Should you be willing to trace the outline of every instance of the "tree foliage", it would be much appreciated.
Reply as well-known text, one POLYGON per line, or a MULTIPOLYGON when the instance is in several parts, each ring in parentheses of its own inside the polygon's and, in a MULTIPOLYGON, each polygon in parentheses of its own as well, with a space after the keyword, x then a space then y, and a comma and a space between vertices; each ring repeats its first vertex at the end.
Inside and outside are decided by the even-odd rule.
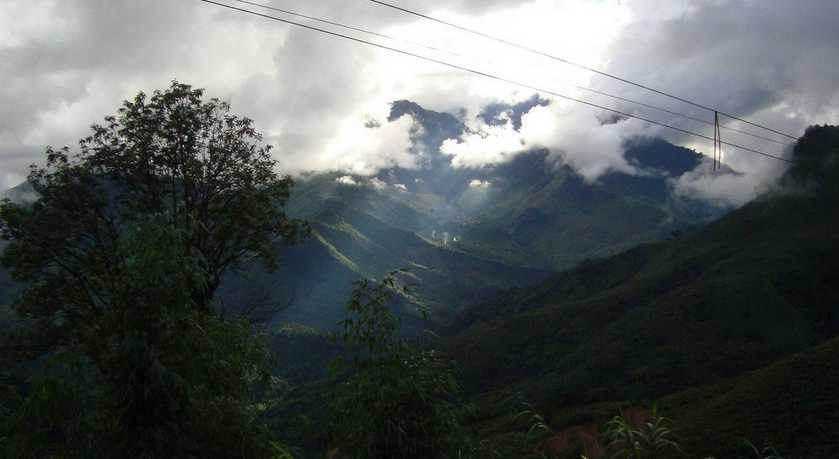
POLYGON ((835 194, 839 193, 837 182, 839 178, 839 126, 823 125, 815 125, 807 128, 804 135, 797 142, 793 150, 793 164, 788 173, 789 177, 800 185, 815 186, 818 191, 835 194))
POLYGON ((633 427, 623 415, 617 416, 607 423, 606 437, 608 441, 608 447, 611 453, 611 458, 618 459, 655 459, 672 455, 681 452, 677 442, 671 420, 659 415, 655 407, 653 407, 651 419, 638 428, 633 427))
POLYGON ((141 93, 81 141, 79 153, 47 148, 46 167, 33 166, 28 180, 40 198, 30 205, 0 204, 0 236, 8 242, 0 261, 27 288, 14 308, 30 325, 21 339, 13 343, 23 358, 39 358, 48 364, 26 399, 5 398, 4 408, 9 411, 0 436, 13 457, 267 457, 271 445, 256 418, 260 410, 251 397, 254 386, 264 380, 267 356, 263 339, 245 322, 226 321, 214 312, 213 297, 225 272, 258 257, 269 267, 276 266, 276 242, 293 243, 308 230, 304 223, 289 218, 284 210, 293 182, 277 174, 275 163, 250 119, 233 116, 227 103, 214 99, 204 100, 202 90, 175 82, 165 91, 157 91, 149 98, 141 93))
POLYGON ((364 280, 357 282, 347 307, 350 317, 343 322, 343 331, 338 335, 346 344, 360 348, 361 352, 353 362, 353 373, 340 389, 334 405, 336 435, 340 448, 352 457, 365 458, 420 457, 426 458, 456 457, 461 429, 456 415, 453 397, 458 387, 447 363, 436 350, 410 344, 400 338, 400 320, 388 306, 398 289, 393 273, 379 282, 364 280))
POLYGON ((205 279, 189 284, 195 308, 209 313, 214 295, 224 272, 251 258, 260 258, 271 268, 276 264, 274 242, 294 242, 307 230, 304 223, 288 218, 283 210, 292 186, 292 179, 278 175, 268 146, 264 146, 250 119, 231 115, 229 105, 216 99, 203 100, 203 91, 175 81, 166 91, 156 91, 150 98, 142 93, 124 104, 117 115, 105 117, 105 123, 92 125, 92 134, 80 142, 80 152, 71 154, 69 149, 46 149, 46 167, 33 166, 27 179, 41 199, 28 207, 5 201, 0 207, 0 236, 9 242, 0 261, 17 278, 30 286, 16 306, 21 315, 37 321, 45 351, 67 340, 77 326, 103 317, 126 261, 117 251, 125 227, 150 215, 166 212, 178 227, 191 229, 179 244, 184 255, 196 251, 205 259, 205 279))
POLYGON ((80 326, 73 342, 59 349, 50 360, 50 367, 6 424, 8 449, 20 457, 40 457, 52 454, 68 457, 259 457, 268 445, 265 431, 258 425, 251 395, 253 384, 266 378, 267 356, 263 340, 244 323, 230 323, 196 309, 189 288, 205 280, 206 262, 197 250, 187 257, 179 250, 186 235, 167 213, 152 217, 128 230, 117 252, 125 261, 107 309, 99 320, 80 326))

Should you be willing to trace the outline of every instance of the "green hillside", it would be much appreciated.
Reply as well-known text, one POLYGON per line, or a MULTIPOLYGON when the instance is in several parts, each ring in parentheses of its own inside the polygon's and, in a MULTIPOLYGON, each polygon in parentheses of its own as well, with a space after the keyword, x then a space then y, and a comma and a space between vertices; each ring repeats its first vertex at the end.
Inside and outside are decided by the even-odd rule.
POLYGON ((555 276, 535 289, 512 294, 470 313, 477 321, 451 338, 450 349, 463 364, 463 375, 478 388, 497 388, 507 384, 521 383, 533 396, 557 406, 608 399, 616 400, 659 396, 678 389, 753 369, 830 337, 839 327, 835 309, 839 268, 836 199, 781 196, 754 202, 691 236, 666 243, 639 248, 610 260, 592 263, 577 270, 555 276))
MULTIPOLYGON (((674 195, 670 180, 694 169, 701 163, 701 156, 694 151, 673 145, 660 139, 637 138, 626 141, 625 156, 638 170, 638 174, 608 173, 590 183, 544 150, 524 151, 505 163, 477 169, 453 167, 450 157, 439 151, 443 140, 458 138, 468 130, 461 120, 451 114, 432 111, 407 101, 397 101, 392 106, 391 121, 403 116, 411 116, 422 134, 414 139, 414 150, 423 152, 418 160, 424 164, 418 169, 391 168, 380 171, 375 177, 351 176, 337 173, 308 175, 298 182, 288 210, 296 216, 316 221, 326 212, 340 213, 348 209, 366 213, 393 227, 413 232, 431 241, 444 232, 450 235, 448 249, 510 265, 546 270, 567 269, 586 259, 610 256, 645 242, 657 241, 667 237, 675 230, 694 228, 718 217, 727 210, 698 201, 674 195), (355 185, 335 181, 341 177, 351 179, 355 185)), ((496 107, 495 110, 508 110, 511 118, 534 105, 548 103, 534 98, 521 107, 496 107)))
POLYGON ((769 365, 773 361, 829 339, 839 330, 839 288, 839 201, 836 194, 787 186, 747 205, 694 234, 664 243, 642 246, 611 259, 586 263, 574 270, 553 276, 535 288, 511 291, 462 315, 447 346, 460 364, 463 377, 473 390, 522 391, 551 410, 599 401, 652 398, 769 365))
POLYGON ((367 213, 352 209, 343 209, 340 213, 324 211, 312 223, 312 235, 304 245, 284 249, 282 262, 278 271, 270 274, 253 265, 243 272, 229 276, 220 293, 225 302, 231 304, 249 303, 252 296, 260 294, 276 304, 289 303, 276 320, 297 323, 322 329, 333 329, 344 316, 344 306, 354 281, 364 278, 381 278, 390 272, 406 268, 397 276, 401 284, 410 286, 410 294, 401 298, 400 306, 406 316, 405 331, 414 332, 430 325, 420 319, 417 308, 421 307, 429 312, 432 323, 444 323, 466 305, 485 300, 503 288, 530 283, 545 277, 547 272, 502 264, 444 248, 412 232, 389 225, 367 213))
POLYGON ((834 391, 839 384, 839 338, 834 338, 823 344, 803 351, 759 370, 717 383, 686 391, 667 397, 658 403, 661 408, 676 417, 680 428, 681 441, 684 448, 699 457, 710 455, 725 457, 733 456, 742 449, 744 438, 760 444, 765 441, 771 442, 787 459, 830 458, 839 456, 836 434, 839 430, 839 398, 834 391))
POLYGON ((839 428, 839 400, 836 396, 839 317, 839 202, 835 178, 839 176, 833 156, 839 149, 839 129, 832 127, 810 128, 796 150, 797 163, 775 190, 697 232, 662 243, 643 245, 614 257, 586 262, 572 270, 560 273, 531 288, 510 289, 493 300, 466 310, 449 330, 447 349, 457 362, 460 374, 482 416, 476 425, 486 435, 522 449, 521 437, 513 436, 509 401, 522 398, 531 402, 555 429, 591 420, 604 422, 626 404, 659 402, 666 415, 677 421, 684 448, 693 457, 738 457, 747 438, 759 445, 768 440, 788 458, 836 458, 835 434, 839 428))
POLYGON ((471 216, 471 222, 464 227, 460 248, 486 257, 533 266, 567 269, 586 259, 607 257, 640 244, 664 239, 677 229, 692 228, 720 215, 722 211, 705 204, 674 197, 666 179, 678 176, 699 164, 696 153, 656 140, 639 140, 627 146, 627 157, 643 158, 643 162, 638 162, 640 169, 649 171, 649 175, 608 174, 593 183, 586 183, 582 177, 567 168, 544 167, 546 152, 533 152, 523 155, 500 167, 487 180, 494 184, 485 191, 487 204, 471 216), (667 158, 671 161, 652 162, 653 157, 667 158))
MULTIPOLYGON (((788 459, 825 459, 837 457, 835 434, 839 428, 839 400, 836 396, 839 319, 839 198, 833 178, 839 175, 831 156, 839 143, 839 128, 812 128, 798 146, 797 156, 819 150, 820 159, 796 164, 773 191, 701 229, 663 242, 641 245, 613 257, 587 261, 532 286, 508 289, 493 299, 465 309, 447 329, 441 344, 453 361, 469 407, 463 414, 471 432, 494 445, 504 458, 522 458, 533 451, 534 443, 526 434, 528 427, 517 415, 526 400, 556 432, 594 421, 602 427, 622 407, 655 404, 676 423, 679 440, 688 457, 734 458, 747 453, 744 442, 771 443, 788 459)), ((315 451, 324 444, 325 432, 297 432, 285 416, 296 411, 311 414, 316 422, 326 421, 324 394, 331 393, 327 382, 295 389, 276 416, 280 431, 289 432, 293 440, 315 451)))
MULTIPOLYGON (((391 271, 404 268, 411 270, 399 280, 413 286, 413 294, 406 302, 430 310, 433 324, 446 324, 467 305, 485 301, 504 288, 536 284, 554 270, 568 268, 584 260, 609 256, 642 243, 663 240, 676 230, 691 229, 721 214, 725 210, 672 195, 671 179, 695 168, 701 160, 695 152, 655 139, 635 139, 627 143, 626 158, 644 172, 637 175, 611 173, 590 184, 566 166, 553 165, 545 151, 524 152, 505 164, 479 169, 456 168, 439 150, 442 141, 462 135, 466 129, 462 121, 452 114, 430 111, 405 100, 393 103, 390 121, 409 115, 419 128, 413 149, 421 151, 422 167, 417 169, 389 168, 372 177, 327 173, 300 177, 287 207, 291 215, 309 221, 314 229, 313 238, 301 247, 286 251, 280 272, 273 275, 249 269, 247 277, 260 280, 243 289, 240 282, 227 283, 231 303, 242 300, 241 292, 269 288, 278 301, 293 300, 277 320, 328 329, 341 319, 341 310, 352 281, 361 278, 379 278, 391 271)), ((515 115, 531 105, 548 103, 534 98, 521 107, 495 107, 515 115)))

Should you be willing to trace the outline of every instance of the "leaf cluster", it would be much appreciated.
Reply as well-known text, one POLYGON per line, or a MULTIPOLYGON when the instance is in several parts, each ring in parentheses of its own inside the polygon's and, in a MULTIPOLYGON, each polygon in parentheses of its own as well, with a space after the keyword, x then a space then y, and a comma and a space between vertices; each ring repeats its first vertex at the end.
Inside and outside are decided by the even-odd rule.
POLYGON ((305 223, 289 218, 284 210, 292 185, 291 178, 278 175, 275 163, 250 119, 232 115, 228 104, 216 99, 204 100, 203 91, 174 81, 170 87, 149 97, 141 93, 103 123, 91 126, 92 134, 80 141, 80 150, 47 148, 45 167, 32 166, 28 180, 39 199, 26 205, 0 202, 0 238, 6 242, 0 264, 27 287, 14 308, 30 325, 6 344, 20 359, 45 366, 25 397, 7 397, 2 406, 9 413, 0 426, 4 447, 14 457, 267 457, 270 453, 269 437, 257 417, 268 407, 253 402, 253 391, 267 384, 265 339, 246 322, 228 321, 216 314, 213 298, 225 272, 258 258, 270 268, 276 266, 276 242, 295 243, 307 230, 305 223))
POLYGON ((395 272, 379 282, 358 281, 347 307, 350 317, 343 322, 343 330, 338 336, 348 345, 361 347, 361 353, 354 358, 352 374, 341 386, 333 406, 335 435, 342 451, 346 451, 353 457, 366 458, 419 457, 455 457, 460 427, 455 409, 454 396, 458 388, 449 365, 436 350, 409 344, 400 338, 400 320, 388 307, 398 288, 394 277, 395 272))
POLYGON ((659 415, 654 406, 651 419, 639 428, 634 428, 622 415, 616 416, 607 423, 606 437, 608 441, 608 447, 611 452, 611 458, 626 459, 651 459, 665 457, 670 454, 681 452, 672 427, 672 421, 659 415))
POLYGON ((194 306, 189 287, 206 279, 201 255, 183 256, 179 249, 183 235, 167 215, 159 215, 135 227, 124 238, 118 252, 126 261, 106 314, 78 331, 73 342, 65 345, 48 359, 50 366, 25 399, 20 402, 6 426, 8 449, 24 457, 36 457, 48 453, 79 457, 229 457, 234 450, 237 457, 261 457, 267 447, 267 434, 257 421, 260 410, 252 401, 252 390, 267 378, 267 356, 264 340, 245 323, 228 323, 213 315, 200 313, 194 306))

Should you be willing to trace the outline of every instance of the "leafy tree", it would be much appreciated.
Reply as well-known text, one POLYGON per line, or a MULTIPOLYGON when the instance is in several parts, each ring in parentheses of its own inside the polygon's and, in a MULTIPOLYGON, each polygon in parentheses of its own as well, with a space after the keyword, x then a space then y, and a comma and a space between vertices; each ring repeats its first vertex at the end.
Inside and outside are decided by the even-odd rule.
POLYGON ((20 314, 36 321, 44 352, 68 340, 77 325, 87 323, 105 314, 109 295, 126 262, 116 253, 124 227, 149 215, 168 212, 177 226, 192 229, 181 243, 182 253, 199 252, 206 261, 205 280, 189 285, 195 308, 209 313, 213 297, 224 272, 253 257, 275 267, 275 241, 294 242, 307 230, 305 224, 288 218, 283 209, 293 184, 290 178, 277 175, 275 163, 250 119, 231 115, 229 105, 216 99, 203 100, 203 91, 175 81, 166 91, 156 91, 150 99, 143 93, 124 103, 117 115, 105 117, 105 124, 92 126, 92 134, 80 142, 80 152, 71 155, 69 149, 46 149, 46 167, 33 167, 27 179, 41 199, 28 207, 5 201, 0 207, 0 236, 9 242, 0 260, 16 279, 30 286, 16 306, 20 314))
POLYGON ((804 135, 797 142, 793 150, 793 163, 787 175, 797 183, 817 187, 818 191, 835 194, 839 193, 839 187, 837 183, 839 176, 839 126, 823 125, 815 125, 807 128, 804 135))
POLYGON ((234 116, 225 102, 203 99, 203 91, 175 82, 148 98, 141 93, 81 141, 79 153, 48 148, 46 168, 33 166, 28 180, 40 198, 30 205, 0 204, 0 236, 8 242, 0 262, 28 286, 14 308, 32 324, 13 348, 27 358, 47 355, 50 366, 32 392, 6 421, 4 442, 23 456, 101 457, 111 455, 137 457, 257 457, 268 447, 255 423, 256 408, 250 401, 250 388, 263 376, 264 344, 245 323, 223 321, 213 310, 213 297, 225 272, 258 257, 270 268, 275 266, 276 242, 295 243, 307 230, 306 224, 289 218, 283 211, 293 182, 277 174, 276 165, 250 119, 234 116))
POLYGON ((189 236, 174 224, 172 215, 161 213, 127 230, 116 253, 125 260, 106 312, 99 320, 80 326, 74 342, 56 351, 51 360, 52 366, 9 421, 8 449, 20 457, 56 454, 67 457, 266 457, 268 445, 268 435, 256 421, 257 411, 251 399, 253 383, 267 378, 267 355, 262 338, 245 323, 226 322, 194 307, 190 287, 205 281, 206 262, 197 250, 190 255, 181 254, 181 242, 189 236))
POLYGON ((343 331, 338 335, 346 344, 360 348, 362 352, 353 361, 354 372, 340 389, 334 407, 337 437, 341 450, 356 458, 420 457, 425 458, 456 457, 461 430, 452 400, 458 386, 447 364, 435 350, 412 345, 399 338, 400 320, 388 307, 398 287, 392 273, 378 283, 364 280, 357 282, 347 307, 350 317, 343 322, 343 331))

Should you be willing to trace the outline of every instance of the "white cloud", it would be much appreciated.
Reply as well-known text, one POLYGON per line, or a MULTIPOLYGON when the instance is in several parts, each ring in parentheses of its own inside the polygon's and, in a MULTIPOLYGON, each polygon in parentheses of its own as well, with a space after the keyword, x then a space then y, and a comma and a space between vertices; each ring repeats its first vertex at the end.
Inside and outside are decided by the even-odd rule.
POLYGON ((617 171, 631 174, 636 171, 623 157, 623 143, 627 136, 643 133, 643 125, 630 121, 608 124, 600 123, 594 111, 581 111, 567 103, 555 102, 548 106, 536 106, 523 116, 520 130, 515 130, 510 123, 498 126, 482 125, 478 127, 479 132, 465 136, 462 141, 451 139, 444 142, 441 152, 452 156, 452 162, 455 167, 478 167, 506 162, 522 151, 545 148, 549 150, 553 161, 567 164, 588 180, 595 180, 604 173, 617 171))
POLYGON ((505 162, 526 148, 525 144, 520 134, 507 125, 497 126, 482 125, 480 133, 466 134, 460 139, 449 139, 444 142, 441 148, 442 153, 452 156, 452 163, 454 167, 469 167, 474 168, 492 164, 505 162))
POLYGON ((490 186, 491 182, 484 180, 483 180, 474 179, 469 182, 469 187, 472 188, 486 188, 490 186))
POLYGON ((367 183, 372 187, 375 189, 382 190, 386 188, 387 188, 387 183, 380 179, 376 177, 372 177, 374 178, 369 179, 367 183))
POLYGON ((310 152, 307 158, 299 158, 292 163, 286 158, 282 160, 286 170, 329 170, 344 171, 360 175, 370 175, 384 168, 396 166, 407 168, 415 168, 418 164, 418 157, 410 151, 412 145, 411 138, 414 122, 410 116, 404 116, 393 122, 384 124, 377 128, 366 127, 362 116, 348 118, 342 122, 320 152, 310 152))
POLYGON ((351 186, 356 186, 360 184, 351 176, 346 175, 348 176, 342 176, 338 178, 335 179, 335 182, 351 186))
POLYGON ((673 181, 675 194, 682 196, 709 201, 715 204, 726 206, 740 206, 753 199, 770 188, 775 181, 785 172, 785 165, 775 161, 754 162, 750 155, 731 152, 723 157, 726 165, 739 173, 728 173, 713 170, 713 162, 706 158, 701 165, 694 170, 686 173, 677 179, 673 181))
MULTIPOLYGON (((36 0, 0 4, 0 187, 21 179, 45 145, 71 145, 88 133, 87 125, 116 110, 120 100, 164 87, 174 78, 208 89, 208 95, 231 100, 235 110, 254 119, 286 172, 337 170, 365 176, 387 166, 418 167, 417 157, 409 151, 413 125, 408 118, 373 129, 363 127, 368 119, 385 120, 389 101, 407 98, 435 111, 465 109, 469 124, 486 103, 498 101, 515 102, 531 96, 532 91, 410 58, 200 3, 153 0, 36 0)), ((839 55, 834 51, 839 34, 833 20, 839 13, 839 3, 832 0, 791 1, 727 0, 702 1, 604 0, 405 0, 403 5, 591 66, 603 69, 797 133, 810 123, 839 122, 839 55)), ((333 0, 298 2, 275 0, 271 4, 360 26, 455 52, 436 52, 399 42, 391 44, 530 84, 631 111, 635 108, 579 91, 562 83, 590 86, 683 111, 692 109, 558 63, 364 2, 333 0)), ((603 126, 596 122, 597 110, 557 101, 549 108, 532 110, 519 133, 503 127, 479 127, 482 133, 445 146, 461 168, 506 161, 524 147, 545 147, 590 180, 609 170, 630 171, 617 146, 623 138, 637 132, 662 135, 674 142, 708 152, 710 144, 632 122, 603 126)), ((775 175, 764 158, 752 157, 734 164, 747 184, 728 187, 738 200, 775 175)), ((775 148, 723 131, 727 138, 760 149, 775 148)), ((709 127, 675 120, 682 127, 708 132, 709 127)), ((640 110, 652 118, 673 121, 659 113, 640 110)))

